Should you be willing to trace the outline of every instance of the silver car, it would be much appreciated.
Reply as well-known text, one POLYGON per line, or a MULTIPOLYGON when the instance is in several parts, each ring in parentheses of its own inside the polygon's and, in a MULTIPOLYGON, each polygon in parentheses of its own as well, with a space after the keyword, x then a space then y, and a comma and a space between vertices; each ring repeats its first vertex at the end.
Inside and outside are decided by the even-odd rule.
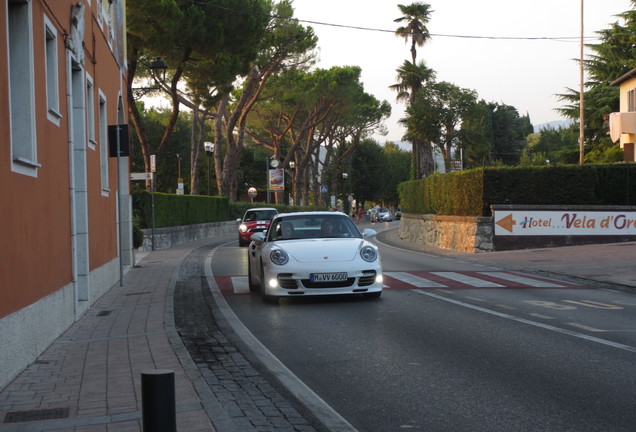
POLYGON ((378 248, 366 239, 376 235, 376 231, 367 228, 361 233, 349 217, 343 213, 333 212, 302 212, 296 213, 279 214, 273 220, 267 233, 256 233, 251 236, 252 241, 248 248, 248 278, 250 290, 259 293, 265 301, 277 301, 281 297, 347 294, 362 294, 369 297, 380 297, 383 287, 382 267, 378 248))
POLYGON ((389 209, 385 208, 380 208, 378 214, 378 218, 380 221, 387 222, 393 221, 393 215, 391 211, 389 209))

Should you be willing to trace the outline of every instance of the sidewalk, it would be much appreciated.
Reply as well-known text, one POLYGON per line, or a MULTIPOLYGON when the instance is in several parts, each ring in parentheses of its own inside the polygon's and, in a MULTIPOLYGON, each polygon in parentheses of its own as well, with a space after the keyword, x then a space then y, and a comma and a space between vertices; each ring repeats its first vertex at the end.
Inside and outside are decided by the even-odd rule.
POLYGON ((0 431, 119 432, 137 432, 142 430, 141 371, 168 369, 175 372, 175 391, 178 431, 215 431, 209 417, 215 408, 212 400, 205 400, 205 393, 188 379, 189 355, 181 343, 173 323, 171 302, 176 276, 181 260, 204 240, 151 253, 125 275, 123 288, 115 285, 80 319, 52 344, 37 360, 0 392, 0 431))
MULTIPOLYGON (((149 253, 124 277, 124 287, 114 286, 78 321, 61 336, 31 365, 11 383, 0 391, 0 432, 27 431, 88 432, 138 432, 142 430, 141 371, 167 369, 175 371, 177 429, 184 432, 213 431, 224 432, 234 429, 227 413, 200 374, 175 328, 173 302, 175 285, 184 259, 195 250, 212 243, 219 244, 235 239, 227 237, 203 240, 149 253)), ((636 289, 636 242, 472 254, 414 246, 399 239, 395 223, 372 226, 365 224, 360 228, 370 227, 379 230, 378 240, 397 247, 505 268, 582 279, 626 289, 636 289)), ((278 430, 291 430, 282 426, 278 430)))

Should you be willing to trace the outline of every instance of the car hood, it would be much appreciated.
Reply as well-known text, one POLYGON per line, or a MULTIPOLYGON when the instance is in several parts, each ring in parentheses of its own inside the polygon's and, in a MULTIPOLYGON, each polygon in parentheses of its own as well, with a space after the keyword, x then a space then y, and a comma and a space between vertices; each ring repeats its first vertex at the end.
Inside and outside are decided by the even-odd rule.
POLYGON ((292 257, 297 261, 306 263, 311 262, 322 262, 327 261, 331 262, 344 261, 350 261, 355 259, 362 244, 366 242, 362 239, 312 239, 308 240, 298 241, 291 240, 279 245, 282 248, 292 257))

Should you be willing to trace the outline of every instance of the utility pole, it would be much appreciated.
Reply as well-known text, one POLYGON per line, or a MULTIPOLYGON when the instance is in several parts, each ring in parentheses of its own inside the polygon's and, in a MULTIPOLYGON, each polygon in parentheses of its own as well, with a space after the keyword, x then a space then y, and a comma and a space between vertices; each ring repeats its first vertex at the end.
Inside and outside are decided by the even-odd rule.
POLYGON ((580 110, 579 147, 579 164, 584 165, 584 0, 580 0, 580 62, 579 67, 580 89, 580 98, 579 102, 580 110))

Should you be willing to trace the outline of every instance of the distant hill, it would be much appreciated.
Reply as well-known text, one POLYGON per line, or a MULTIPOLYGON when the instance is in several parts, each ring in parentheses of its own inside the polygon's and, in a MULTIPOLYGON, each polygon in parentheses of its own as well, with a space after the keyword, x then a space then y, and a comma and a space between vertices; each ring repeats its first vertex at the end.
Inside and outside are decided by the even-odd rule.
POLYGON ((534 132, 538 132, 542 130, 543 129, 554 129, 565 128, 574 123, 572 120, 563 120, 559 121, 553 121, 540 124, 536 125, 533 125, 534 131, 534 132))

